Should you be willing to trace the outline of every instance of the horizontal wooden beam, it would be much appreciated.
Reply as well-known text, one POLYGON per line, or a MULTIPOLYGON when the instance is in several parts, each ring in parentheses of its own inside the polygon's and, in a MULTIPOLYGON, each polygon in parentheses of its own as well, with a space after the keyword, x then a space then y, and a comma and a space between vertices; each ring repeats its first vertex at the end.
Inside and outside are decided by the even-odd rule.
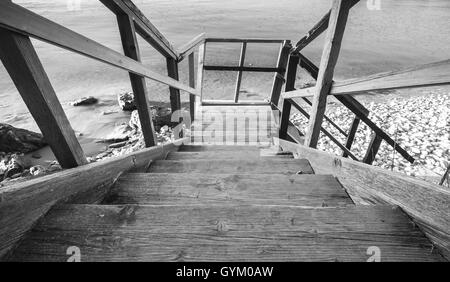
POLYGON ((202 103, 203 106, 237 106, 235 105, 244 106, 257 106, 255 105, 267 106, 270 104, 268 103, 270 102, 261 100, 262 101, 242 101, 237 103, 233 100, 203 100, 202 103))
POLYGON ((176 80, 153 71, 144 65, 90 39, 34 13, 18 5, 2 1, 0 4, 0 26, 19 33, 30 36, 74 52, 114 66, 139 75, 184 91, 196 95, 198 94, 196 90, 176 80))
MULTIPOLYGON (((32 226, 37 219, 41 216, 54 204, 60 201, 64 201, 80 194, 97 192, 104 195, 115 182, 122 173, 130 170, 134 170, 147 167, 152 161, 164 158, 169 152, 177 150, 179 145, 189 140, 187 139, 181 139, 177 142, 141 150, 141 151, 99 162, 97 162, 34 179, 26 182, 19 183, 0 189, 0 257, 2 257, 32 226)), ((81 204, 93 203, 85 198, 86 202, 78 202, 81 204)), ((103 199, 92 199, 96 201, 100 201, 103 199)))
MULTIPOLYGON (((298 53, 308 45, 315 39, 321 35, 328 28, 330 15, 331 11, 329 11, 326 15, 322 17, 316 25, 310 30, 308 32, 305 36, 300 39, 292 49, 291 52, 292 54, 298 53)), ((353 2, 350 4, 350 8, 357 4, 360 0, 349 0, 353 2)))
POLYGON ((207 33, 202 33, 195 37, 187 43, 180 47, 178 50, 179 55, 178 62, 180 62, 185 58, 195 51, 196 48, 201 44, 205 42, 206 34, 207 33))
POLYGON ((158 51, 166 57, 170 57, 176 60, 178 59, 178 54, 173 47, 169 42, 149 20, 145 16, 136 6, 132 1, 128 0, 100 0, 103 4, 117 15, 126 14, 132 18, 135 24, 135 29, 138 34, 158 51))
POLYGON ((206 42, 209 43, 257 43, 282 43, 286 40, 282 39, 260 39, 256 38, 252 39, 234 38, 206 38, 206 42))
MULTIPOLYGON (((407 88, 423 87, 450 84, 450 59, 447 60, 414 67, 399 71, 381 73, 365 77, 338 82, 334 82, 329 95, 355 95, 360 94, 371 95, 369 94, 376 95, 373 91, 398 89, 407 88)), ((284 98, 306 97, 310 97, 314 95, 314 87, 310 87, 285 93, 284 98)))
POLYGON ((283 69, 271 67, 249 67, 229 66, 217 66, 205 65, 204 68, 205 70, 214 71, 238 71, 243 72, 241 71, 250 72, 274 72, 283 71, 283 69))
POLYGON ((357 205, 390 204, 402 208, 432 241, 446 258, 450 260, 450 214, 448 210, 450 203, 450 192, 438 185, 399 173, 336 156, 300 145, 282 140, 278 141, 283 150, 293 152, 300 158, 308 159, 317 174, 330 174, 335 176, 344 187, 357 205))

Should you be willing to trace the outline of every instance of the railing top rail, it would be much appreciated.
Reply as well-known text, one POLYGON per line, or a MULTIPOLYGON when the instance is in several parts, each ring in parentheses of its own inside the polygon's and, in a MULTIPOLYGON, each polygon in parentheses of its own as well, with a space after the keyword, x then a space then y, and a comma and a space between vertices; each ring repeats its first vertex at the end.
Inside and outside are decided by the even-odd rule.
POLYGON ((128 71, 162 83, 177 89, 185 91, 191 94, 198 95, 197 90, 185 85, 174 79, 157 73, 151 70, 141 63, 125 56, 103 45, 34 13, 18 5, 8 2, 0 2, 0 27, 2 27, 41 40, 68 50, 103 62, 128 71))
POLYGON ((127 14, 133 19, 137 33, 158 51, 166 57, 170 57, 176 60, 178 59, 178 53, 170 43, 159 31, 148 19, 135 5, 132 1, 128 0, 100 0, 104 5, 117 15, 120 14, 127 14))
POLYGON ((206 33, 201 33, 185 44, 178 49, 179 56, 178 61, 180 62, 194 51, 197 46, 205 42, 206 37, 206 33))

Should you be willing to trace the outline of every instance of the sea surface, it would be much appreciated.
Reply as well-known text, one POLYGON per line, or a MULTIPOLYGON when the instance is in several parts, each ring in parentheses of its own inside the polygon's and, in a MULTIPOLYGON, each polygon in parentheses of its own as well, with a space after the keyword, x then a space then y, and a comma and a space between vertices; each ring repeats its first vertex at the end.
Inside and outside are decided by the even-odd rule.
MULTIPOLYGON (((350 78, 448 59, 450 55, 450 0, 381 0, 379 9, 369 9, 366 0, 362 1, 351 11, 335 75, 337 80, 350 78)), ((295 43, 331 8, 332 0, 136 0, 136 4, 175 47, 181 46, 199 33, 205 32, 211 37, 267 38, 288 39, 295 43)), ((34 45, 69 119, 74 130, 85 138, 106 138, 118 124, 127 122, 130 114, 119 111, 117 104, 117 94, 131 89, 127 72, 33 39, 34 45), (94 96, 100 99, 99 105, 73 108, 68 102, 84 96, 94 96)), ((14 2, 117 51, 122 52, 116 20, 112 13, 97 0, 55 0, 41 1, 15 0, 14 2)), ((0 63, 0 121, 24 128, 39 131, 5 69, 0 63)), ((204 91, 206 99, 229 99, 233 97, 236 72, 207 72, 204 91)), ((244 73, 241 98, 255 100, 267 98, 272 82, 273 74, 244 73)), ((236 65, 239 59, 240 44, 210 44, 207 48, 207 64, 236 65)), ((275 44, 261 45, 249 43, 245 64, 256 66, 275 66, 279 47, 275 44)), ((165 59, 144 41, 139 40, 143 63, 159 73, 166 74, 165 59)), ((168 87, 148 80, 150 100, 169 102, 168 87)), ((304 50, 304 54, 319 65, 324 38, 323 34, 304 50)), ((180 79, 187 83, 187 65, 184 61, 180 67, 180 79)), ((300 78, 307 80, 306 74, 299 73, 300 78)))

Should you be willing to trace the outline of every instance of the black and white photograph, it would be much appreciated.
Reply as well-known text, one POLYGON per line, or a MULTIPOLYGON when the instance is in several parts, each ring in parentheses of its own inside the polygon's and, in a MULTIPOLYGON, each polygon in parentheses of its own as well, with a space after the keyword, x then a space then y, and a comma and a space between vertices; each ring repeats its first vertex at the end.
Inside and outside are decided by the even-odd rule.
POLYGON ((199 280, 272 278, 295 271, 300 262, 339 262, 449 262, 450 256, 450 0, 0 0, 0 268, 6 269, 5 262, 144 262, 167 278, 199 280))

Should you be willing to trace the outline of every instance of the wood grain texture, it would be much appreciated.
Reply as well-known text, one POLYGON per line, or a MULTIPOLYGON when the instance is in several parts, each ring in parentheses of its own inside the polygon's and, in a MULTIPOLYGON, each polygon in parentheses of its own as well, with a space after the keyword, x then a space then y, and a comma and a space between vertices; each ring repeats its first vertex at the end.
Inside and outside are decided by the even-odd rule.
POLYGON ((293 158, 292 154, 277 154, 277 152, 265 150, 255 151, 244 151, 221 151, 213 152, 215 151, 195 152, 172 152, 167 155, 166 160, 181 160, 204 159, 257 159, 261 159, 262 161, 266 158, 293 158))
MULTIPOLYGON (((181 109, 181 98, 180 93, 178 89, 173 87, 169 87, 171 109, 173 113, 181 109)), ((178 65, 177 61, 171 58, 166 58, 166 62, 167 66, 168 76, 178 81, 179 80, 179 76, 178 65)))
POLYGON ((197 82, 196 84, 197 94, 200 98, 200 102, 203 101, 203 85, 204 69, 206 50, 206 42, 205 42, 201 44, 200 44, 198 49, 198 53, 197 74, 197 82))
MULTIPOLYGON (((346 139, 346 143, 345 146, 348 150, 351 150, 352 146, 353 143, 356 136, 357 131, 361 120, 357 117, 355 116, 350 127, 348 135, 346 139)), ((348 157, 348 154, 344 151, 342 156, 344 157, 348 157)))
POLYGON ((333 207, 353 205, 352 200, 333 176, 321 175, 270 175, 256 174, 252 175, 232 174, 200 174, 142 173, 140 174, 128 174, 120 177, 110 194, 105 200, 103 204, 139 204, 162 205, 180 205, 195 204, 199 205, 210 204, 247 204, 301 206, 306 207, 333 207))
MULTIPOLYGON (((144 77, 137 75, 133 73, 129 73, 131 84, 133 90, 135 102, 139 114, 139 118, 146 147, 151 147, 157 145, 156 135, 153 123, 152 114, 150 108, 146 83, 144 77)), ((117 18, 124 54, 128 57, 141 63, 141 57, 137 38, 133 20, 128 14, 118 14, 117 18)))
POLYGON ((45 176, 28 181, 0 188, 0 257, 10 250, 13 246, 29 229, 38 218, 44 214, 55 202, 66 201, 81 203, 93 203, 99 201, 102 195, 104 195, 122 173, 131 170, 146 168, 151 160, 164 158, 168 152, 178 149, 174 143, 142 150, 132 154, 86 165, 45 176))
POLYGON ((2 1, 0 3, 0 26, 19 33, 33 37, 68 50, 131 72, 184 91, 193 94, 197 94, 196 90, 183 84, 169 77, 159 74, 142 64, 90 39, 62 26, 55 23, 28 10, 17 5, 2 1))
POLYGON ((401 210, 388 207, 306 208, 274 206, 269 207, 238 205, 234 206, 143 206, 66 205, 56 207, 45 217, 21 243, 9 259, 11 261, 67 261, 66 249, 70 246, 79 246, 81 253, 81 261, 279 261, 365 261, 372 255, 367 255, 367 249, 372 246, 380 248, 382 261, 443 261, 441 257, 433 251, 430 243, 401 210))
POLYGON ((180 146, 178 151, 181 152, 209 152, 230 151, 234 152, 249 151, 259 152, 260 148, 256 146, 224 146, 226 145, 220 146, 210 146, 204 145, 206 146, 196 145, 184 145, 180 146))
POLYGON ((35 50, 29 37, 0 28, 0 59, 11 77, 28 109, 39 127, 45 139, 48 143, 61 166, 65 168, 70 168, 85 164, 87 160, 55 92, 35 50))
POLYGON ((326 36, 324 49, 323 49, 317 82, 314 91, 313 105, 311 109, 308 130, 305 139, 305 145, 316 149, 320 134, 322 122, 325 114, 327 99, 333 79, 334 71, 338 58, 344 33, 350 7, 350 1, 344 0, 333 0, 333 5, 330 13, 329 24, 329 28, 326 36))
POLYGON ((265 159, 260 161, 256 160, 243 160, 239 161, 233 160, 190 160, 174 161, 166 160, 153 162, 147 172, 154 172, 159 173, 163 172, 182 173, 230 173, 253 174, 261 173, 274 174, 296 174, 301 171, 304 174, 310 174, 314 173, 307 160, 281 159, 265 159))
POLYGON ((300 145, 280 140, 280 144, 283 150, 296 153, 298 158, 307 158, 317 174, 330 174, 335 176, 348 192, 356 204, 385 204, 398 205, 414 220, 439 249, 446 258, 450 260, 450 215, 448 211, 450 204, 450 192, 437 185, 418 179, 383 169, 329 154, 300 145))

